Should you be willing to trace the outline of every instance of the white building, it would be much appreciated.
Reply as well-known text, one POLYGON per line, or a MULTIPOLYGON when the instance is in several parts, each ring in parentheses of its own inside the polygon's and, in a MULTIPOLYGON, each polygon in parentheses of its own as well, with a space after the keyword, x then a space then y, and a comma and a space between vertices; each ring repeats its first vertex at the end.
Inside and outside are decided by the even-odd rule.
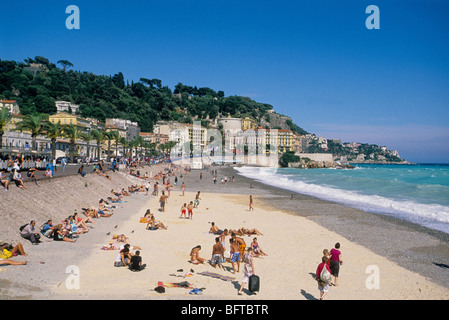
POLYGON ((16 100, 0 100, 0 108, 8 108, 10 114, 20 114, 20 109, 18 104, 16 100))
POLYGON ((71 102, 65 101, 55 101, 55 103, 57 110, 58 114, 60 112, 65 112, 74 114, 78 112, 79 108, 79 105, 72 104, 71 102))

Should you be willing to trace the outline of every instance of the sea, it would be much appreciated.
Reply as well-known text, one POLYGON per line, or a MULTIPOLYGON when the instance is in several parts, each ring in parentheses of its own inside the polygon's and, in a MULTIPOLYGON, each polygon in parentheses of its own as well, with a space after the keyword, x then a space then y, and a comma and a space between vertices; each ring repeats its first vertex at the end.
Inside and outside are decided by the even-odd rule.
POLYGON ((449 234, 449 164, 353 164, 355 169, 337 169, 333 168, 313 169, 250 167, 235 168, 241 175, 251 178, 264 184, 338 203, 368 212, 387 215, 449 234))

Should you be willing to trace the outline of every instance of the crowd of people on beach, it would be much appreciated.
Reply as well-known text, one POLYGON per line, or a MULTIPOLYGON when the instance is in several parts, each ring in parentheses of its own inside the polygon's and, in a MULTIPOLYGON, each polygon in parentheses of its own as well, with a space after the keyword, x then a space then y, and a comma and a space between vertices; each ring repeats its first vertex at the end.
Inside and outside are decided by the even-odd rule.
MULTIPOLYGON (((109 196, 105 199, 100 199, 97 206, 91 206, 82 208, 79 214, 76 209, 73 214, 62 219, 57 223, 53 223, 53 219, 46 220, 40 227, 36 227, 36 220, 32 220, 19 228, 19 234, 24 240, 28 241, 33 245, 38 245, 44 242, 43 239, 75 243, 81 235, 87 233, 94 228, 95 220, 102 218, 108 218, 112 216, 117 203, 126 203, 125 197, 130 196, 138 192, 144 192, 145 188, 143 185, 133 184, 118 191, 111 190, 112 196, 109 196)), ((1 243, 2 249, 2 254, 0 254, 0 265, 25 265, 28 261, 16 261, 11 259, 18 255, 26 255, 22 244, 20 243, 13 247, 7 243, 1 243)), ((13 161, 10 156, 11 164, 8 164, 9 177, 5 177, 0 170, 0 180, 3 186, 8 189, 10 183, 17 180, 11 177, 20 171, 21 163, 20 157, 16 157, 13 161)), ((92 163, 92 173, 111 179, 106 170, 103 162, 92 163)), ((36 171, 35 167, 28 170, 28 177, 37 183, 36 171)), ((83 163, 78 170, 78 173, 84 177, 86 173, 83 163)), ((136 161, 133 166, 137 168, 136 161)))
MULTIPOLYGON (((93 229, 97 219, 113 217, 116 204, 124 204, 127 197, 140 193, 157 197, 159 205, 158 212, 164 214, 174 187, 180 190, 180 196, 185 196, 186 186, 184 181, 178 186, 179 180, 191 173, 190 168, 177 166, 170 164, 155 174, 143 171, 137 162, 127 167, 127 174, 140 180, 140 182, 118 190, 111 189, 111 194, 104 199, 100 199, 97 206, 82 207, 80 215, 77 211, 57 223, 53 223, 53 219, 47 220, 37 229, 35 219, 19 228, 20 236, 34 245, 42 243, 42 237, 55 241, 61 241, 75 243, 80 236, 89 232, 93 229)), ((219 228, 214 222, 210 222, 209 234, 213 235, 213 241, 207 245, 211 247, 210 260, 200 256, 201 249, 206 246, 198 244, 190 250, 188 262, 194 265, 209 263, 212 268, 227 271, 234 275, 240 273, 242 274, 238 295, 242 294, 245 285, 249 286, 250 278, 256 275, 254 265, 254 258, 262 258, 269 255, 260 247, 258 237, 264 234, 256 228, 241 227, 236 229, 230 228, 219 228), (249 244, 245 241, 245 237, 253 237, 249 244)), ((114 234, 108 244, 100 249, 118 251, 113 263, 113 267, 126 267, 133 271, 140 271, 146 268, 141 255, 142 247, 131 243, 129 237, 124 234, 114 234)), ((340 244, 336 243, 331 250, 325 249, 320 263, 317 267, 315 274, 321 301, 327 295, 330 286, 338 286, 339 269, 342 262, 340 244)), ((19 255, 26 256, 23 244, 0 243, 0 265, 25 265, 28 261, 17 261, 13 258, 19 255)), ((197 191, 193 199, 184 202, 180 209, 180 218, 193 220, 193 212, 201 205, 201 191, 197 191)), ((161 230, 168 230, 168 226, 157 218, 148 208, 139 222, 145 225, 145 229, 150 231, 161 230)), ((7 189, 11 181, 16 181, 19 187, 26 188, 23 183, 18 183, 16 177, 10 178, 20 167, 20 160, 15 160, 11 167, 17 169, 10 172, 8 178, 0 171, 0 182, 7 189)), ((103 163, 93 164, 92 173, 111 179, 104 167, 103 163)), ((220 180, 222 184, 235 181, 235 177, 222 176, 220 180)), ((30 168, 28 177, 37 183, 36 172, 30 168)), ((213 184, 217 183, 217 170, 211 170, 213 184)), ((84 177, 87 173, 82 164, 77 173, 84 177)), ((252 194, 249 198, 249 211, 254 211, 252 194)), ((200 180, 203 180, 203 172, 200 172, 200 180)), ((258 292, 248 289, 252 294, 258 292)), ((118 166, 113 165, 114 172, 118 166)))

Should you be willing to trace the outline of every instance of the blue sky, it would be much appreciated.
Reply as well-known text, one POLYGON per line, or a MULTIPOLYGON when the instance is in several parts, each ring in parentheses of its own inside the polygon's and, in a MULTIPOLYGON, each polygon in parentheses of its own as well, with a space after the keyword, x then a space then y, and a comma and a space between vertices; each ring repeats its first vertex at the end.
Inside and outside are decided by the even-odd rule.
POLYGON ((383 1, 379 0, 321 1, 202 1, 105 1, 45 0, 38 3, 34 1, 11 1, 2 4, 2 18, 0 22, 0 59, 20 61, 40 54, 54 62, 63 59, 71 61, 77 70, 109 75, 122 72, 126 79, 137 81, 142 77, 162 79, 163 84, 173 89, 178 82, 225 91, 225 95, 243 95, 274 106, 275 111, 292 117, 293 121, 309 132, 328 138, 379 144, 398 150, 402 157, 415 162, 449 162, 449 18, 449 1, 439 0, 383 1), (368 5, 377 5, 380 10, 380 30, 369 30, 364 26, 368 15, 365 10, 368 5), (66 8, 76 4, 80 10, 80 30, 66 29, 66 8))

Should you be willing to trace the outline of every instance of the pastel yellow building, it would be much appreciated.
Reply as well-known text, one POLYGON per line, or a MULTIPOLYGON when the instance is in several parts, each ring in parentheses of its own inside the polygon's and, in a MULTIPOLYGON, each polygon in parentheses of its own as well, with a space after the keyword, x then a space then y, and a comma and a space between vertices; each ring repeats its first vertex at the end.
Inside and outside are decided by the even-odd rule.
POLYGON ((278 149, 278 152, 282 152, 281 153, 292 150, 295 143, 295 137, 293 131, 289 130, 285 130, 267 129, 258 128, 256 131, 258 138, 258 142, 262 142, 261 140, 265 135, 265 141, 266 145, 277 145, 278 149))
POLYGON ((243 131, 251 129, 255 130, 257 125, 255 120, 251 118, 247 117, 243 118, 245 119, 241 119, 242 127, 242 129, 243 131))

